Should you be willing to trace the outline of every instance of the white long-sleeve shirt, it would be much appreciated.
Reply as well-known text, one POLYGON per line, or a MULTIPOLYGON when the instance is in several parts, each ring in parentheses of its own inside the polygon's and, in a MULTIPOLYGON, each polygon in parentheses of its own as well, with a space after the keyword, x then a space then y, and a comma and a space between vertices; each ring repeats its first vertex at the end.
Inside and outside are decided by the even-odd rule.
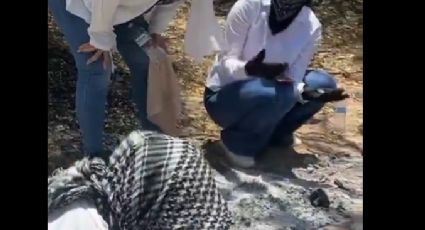
POLYGON ((49 216, 48 230, 108 230, 108 225, 100 215, 95 207, 95 206, 83 201, 79 201, 68 206, 61 211, 61 213, 54 213, 58 216, 49 216))
MULTIPOLYGON (((157 0, 66 0, 66 8, 69 12, 82 18, 90 25, 88 31, 90 38, 90 43, 97 48, 104 50, 110 50, 115 44, 116 37, 113 31, 113 26, 127 22, 139 16, 156 4, 157 0)), ((183 0, 179 0, 171 4, 163 5, 157 5, 147 14, 145 19, 150 23, 150 33, 161 33, 166 29, 169 22, 173 19, 176 14, 176 10, 183 0)))
MULTIPOLYGON (((90 43, 98 49, 107 50, 111 50, 115 45, 116 36, 113 31, 113 26, 127 22, 139 16, 154 6, 148 14, 144 15, 149 24, 149 33, 161 33, 165 31, 169 23, 175 16, 179 6, 185 0, 179 0, 170 4, 162 4, 154 5, 159 0, 66 0, 66 10, 75 15, 83 19, 89 24, 88 33, 90 37, 90 43)), ((185 38, 185 49, 188 54, 198 60, 205 56, 223 49, 223 35, 214 13, 212 0, 193 0, 185 38)))
MULTIPOLYGON (((97 210, 94 204, 83 200, 79 200, 61 209, 59 209, 54 212, 49 214, 48 225, 48 230, 108 230, 108 224, 104 220, 97 210)), ((69 176, 82 176, 80 172, 73 166, 68 169, 69 176)))
POLYGON ((287 29, 275 35, 272 35, 268 25, 268 20, 270 9, 270 0, 238 0, 234 5, 228 14, 225 29, 225 41, 228 47, 227 51, 216 56, 216 60, 208 77, 205 85, 212 90, 217 90, 223 86, 232 82, 249 78, 245 71, 245 64, 263 49, 267 50, 264 62, 288 63, 289 67, 285 74, 294 80, 297 84, 296 93, 301 93, 303 84, 302 83, 303 77, 314 54, 321 38, 321 25, 318 19, 309 7, 304 7, 287 29))

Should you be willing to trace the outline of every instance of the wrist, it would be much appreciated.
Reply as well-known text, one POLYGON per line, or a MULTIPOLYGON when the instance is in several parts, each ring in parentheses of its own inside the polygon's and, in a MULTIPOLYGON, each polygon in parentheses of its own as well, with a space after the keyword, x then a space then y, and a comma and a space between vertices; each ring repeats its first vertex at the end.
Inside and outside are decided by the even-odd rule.
POLYGON ((298 102, 302 103, 303 104, 307 102, 309 102, 303 98, 303 94, 306 86, 308 86, 303 82, 301 82, 296 85, 295 89, 297 93, 298 98, 298 102))

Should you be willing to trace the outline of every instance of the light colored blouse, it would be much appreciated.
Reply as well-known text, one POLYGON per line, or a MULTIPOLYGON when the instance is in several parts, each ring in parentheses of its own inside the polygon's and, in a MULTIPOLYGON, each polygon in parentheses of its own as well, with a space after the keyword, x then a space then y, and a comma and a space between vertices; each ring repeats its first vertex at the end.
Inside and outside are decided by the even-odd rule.
POLYGON ((268 25, 268 20, 270 9, 270 0, 238 0, 232 8, 227 17, 225 29, 225 41, 229 47, 226 51, 216 57, 215 63, 206 81, 206 86, 212 90, 216 90, 227 84, 240 80, 250 78, 245 72, 245 64, 263 49, 267 50, 264 62, 288 63, 289 67, 287 70, 286 75, 293 79, 297 83, 296 93, 301 93, 303 86, 302 80, 314 54, 321 38, 321 25, 318 19, 309 7, 304 7, 287 29, 273 36, 268 25))
MULTIPOLYGON (((139 16, 153 7, 145 17, 150 25, 150 33, 161 33, 165 31, 171 20, 175 17, 177 8, 184 0, 179 0, 175 1, 170 4, 159 4, 154 6, 158 0, 66 0, 66 9, 71 13, 83 19, 89 24, 88 33, 90 37, 90 43, 97 48, 104 50, 111 50, 116 44, 116 36, 113 30, 113 26, 127 22, 139 16)), ((188 54, 199 61, 203 56, 212 54, 214 52, 222 50, 223 35, 214 13, 212 0, 193 0, 185 38, 185 49, 188 54)))

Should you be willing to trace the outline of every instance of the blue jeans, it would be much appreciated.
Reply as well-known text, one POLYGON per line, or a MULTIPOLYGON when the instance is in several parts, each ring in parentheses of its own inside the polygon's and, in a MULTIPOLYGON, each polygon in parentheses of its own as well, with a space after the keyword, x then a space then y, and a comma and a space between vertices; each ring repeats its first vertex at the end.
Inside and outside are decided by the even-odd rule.
MULTIPOLYGON (((212 120, 222 127, 221 136, 223 142, 229 150, 237 154, 247 156, 254 156, 273 143, 286 142, 288 138, 292 138, 293 133, 306 122, 324 106, 324 103, 314 102, 308 102, 304 104, 298 103, 293 84, 283 84, 261 78, 256 78, 247 80, 235 82, 225 86, 216 92, 206 89, 204 101, 206 109, 212 120)), ((336 88, 336 82, 333 77, 321 70, 314 70, 307 74, 304 81, 311 87, 316 88, 336 88)))
MULTIPOLYGON (((105 110, 110 77, 108 72, 104 70, 101 59, 89 65, 86 64, 87 60, 94 54, 77 53, 79 46, 90 41, 87 30, 89 26, 84 20, 66 11, 65 6, 66 0, 48 0, 48 6, 56 23, 61 30, 75 60, 78 73, 76 92, 76 105, 77 117, 82 135, 83 145, 83 150, 89 154, 96 154, 102 152, 103 148, 102 144, 105 118, 105 110)), ((147 82, 149 59, 143 48, 139 47, 134 40, 136 33, 142 28, 148 29, 148 25, 142 16, 128 22, 114 27, 117 38, 117 47, 124 60, 129 67, 131 75, 132 93, 132 97, 136 105, 137 111, 137 116, 143 129, 158 130, 158 127, 151 123, 147 118, 146 104, 147 96, 147 82)))

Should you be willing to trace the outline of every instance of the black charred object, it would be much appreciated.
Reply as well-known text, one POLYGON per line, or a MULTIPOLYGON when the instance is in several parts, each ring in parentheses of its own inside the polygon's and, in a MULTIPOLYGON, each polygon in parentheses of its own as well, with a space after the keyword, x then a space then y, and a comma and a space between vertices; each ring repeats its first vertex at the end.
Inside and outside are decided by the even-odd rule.
POLYGON ((314 207, 319 207, 328 208, 330 207, 330 203, 329 198, 325 191, 322 189, 320 188, 315 190, 310 194, 309 199, 311 203, 314 207))

